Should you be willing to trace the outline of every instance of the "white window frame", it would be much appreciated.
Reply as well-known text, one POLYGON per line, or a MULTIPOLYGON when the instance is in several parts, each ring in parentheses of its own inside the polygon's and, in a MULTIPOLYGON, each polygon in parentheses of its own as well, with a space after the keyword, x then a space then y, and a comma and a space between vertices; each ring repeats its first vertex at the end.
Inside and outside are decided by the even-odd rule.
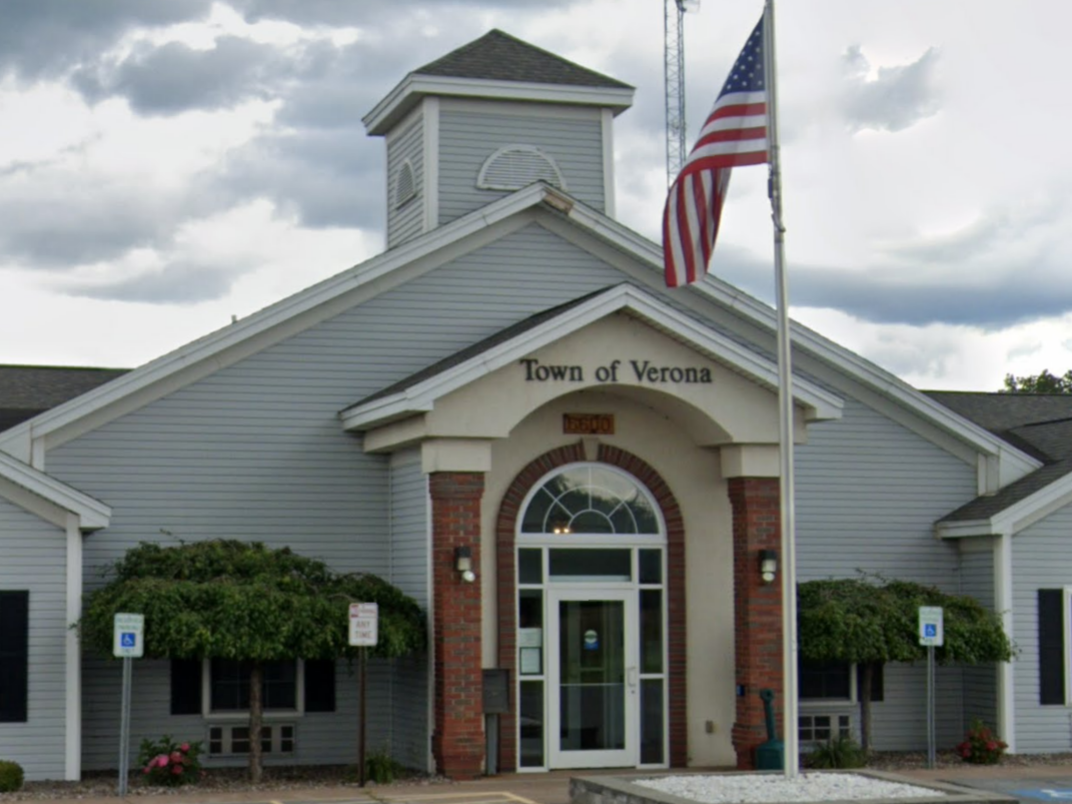
MULTIPOLYGON (((641 590, 658 588, 662 593, 663 672, 638 674, 638 681, 653 678, 663 679, 663 733, 664 763, 638 764, 637 769, 669 768, 670 733, 669 718, 670 709, 669 614, 668 544, 667 529, 661 507, 645 483, 627 471, 615 466, 595 461, 577 461, 549 470, 535 482, 523 498, 515 524, 514 566, 518 566, 520 549, 541 549, 541 582, 535 583, 517 581, 514 604, 521 589, 540 589, 544 614, 543 629, 545 637, 549 632, 549 598, 558 590, 587 586, 596 594, 602 590, 628 591, 638 596, 641 590), (645 497, 656 519, 657 534, 594 534, 581 531, 565 534, 526 533, 521 530, 524 516, 533 498, 551 477, 579 467, 596 468, 620 475, 636 486, 645 497), (631 553, 631 580, 625 581, 614 578, 550 577, 550 549, 575 549, 629 549, 631 553), (640 583, 639 549, 658 549, 661 553, 661 582, 657 584, 640 583)), ((550 713, 550 675, 545 644, 540 674, 514 673, 514 696, 518 702, 515 735, 518 747, 515 772, 520 773, 548 772, 551 758, 550 713), (520 703, 521 685, 526 682, 539 682, 543 684, 544 763, 540 766, 521 766, 521 731, 520 703)), ((639 734, 637 730, 637 760, 640 756, 639 734)), ((515 659, 520 670, 520 645, 515 659)))
MULTIPOLYGON (((233 733, 236 728, 248 727, 248 724, 234 721, 214 719, 206 728, 204 744, 208 747, 205 753, 210 757, 243 757, 248 756, 249 752, 237 752, 233 750, 234 737, 233 733), (212 730, 217 728, 221 729, 221 749, 218 753, 211 750, 212 740, 212 730)), ((271 750, 263 754, 264 758, 279 757, 294 757, 298 751, 298 725, 291 721, 273 723, 263 723, 262 728, 269 728, 271 732, 271 750), (282 751, 282 730, 287 727, 293 728, 293 733, 291 738, 292 746, 290 751, 282 751)))
MULTIPOLYGON (((211 708, 212 677, 211 668, 211 659, 204 659, 202 663, 202 717, 220 724, 231 724, 237 721, 249 721, 249 710, 224 710, 216 711, 211 708)), ((271 721, 299 718, 304 716, 305 703, 304 696, 304 660, 296 658, 295 683, 295 697, 296 709, 265 709, 263 713, 266 725, 271 721)))

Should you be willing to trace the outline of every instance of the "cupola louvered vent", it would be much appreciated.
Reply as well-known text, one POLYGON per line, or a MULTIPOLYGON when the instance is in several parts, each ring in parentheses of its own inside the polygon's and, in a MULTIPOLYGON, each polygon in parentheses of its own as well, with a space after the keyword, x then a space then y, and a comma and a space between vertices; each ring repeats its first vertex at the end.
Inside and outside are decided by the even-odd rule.
POLYGON ((401 165, 396 175, 395 184, 395 207, 400 208, 417 195, 416 181, 412 165, 407 159, 401 165))
POLYGON ((511 145, 500 149, 494 153, 485 161, 478 175, 477 184, 478 189, 497 190, 517 190, 539 180, 544 181, 560 189, 567 189, 560 170, 552 158, 534 146, 524 145, 511 145))

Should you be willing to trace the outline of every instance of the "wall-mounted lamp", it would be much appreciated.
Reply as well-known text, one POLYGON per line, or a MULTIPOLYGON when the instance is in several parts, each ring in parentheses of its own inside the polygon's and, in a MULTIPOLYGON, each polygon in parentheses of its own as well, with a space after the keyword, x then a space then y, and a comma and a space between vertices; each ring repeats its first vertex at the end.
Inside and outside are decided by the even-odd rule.
POLYGON ((760 569, 761 577, 764 583, 769 584, 774 581, 778 569, 777 551, 769 549, 765 549, 760 551, 759 555, 760 559, 760 569))
POLYGON ((459 546, 455 548, 455 568, 460 574, 463 581, 467 583, 472 583, 476 577, 472 567, 472 559, 471 548, 468 546, 459 546))

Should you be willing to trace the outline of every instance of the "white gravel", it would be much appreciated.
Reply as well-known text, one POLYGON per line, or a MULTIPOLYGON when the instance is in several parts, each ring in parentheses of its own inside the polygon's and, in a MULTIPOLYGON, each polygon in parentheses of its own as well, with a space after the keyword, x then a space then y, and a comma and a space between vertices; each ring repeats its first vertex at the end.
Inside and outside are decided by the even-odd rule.
POLYGON ((863 775, 843 773, 810 773, 790 781, 779 775, 741 774, 719 775, 685 775, 645 779, 630 779, 633 783, 663 792, 709 804, 722 804, 726 802, 816 802, 867 799, 876 799, 936 797, 943 794, 933 789, 875 779, 863 775))

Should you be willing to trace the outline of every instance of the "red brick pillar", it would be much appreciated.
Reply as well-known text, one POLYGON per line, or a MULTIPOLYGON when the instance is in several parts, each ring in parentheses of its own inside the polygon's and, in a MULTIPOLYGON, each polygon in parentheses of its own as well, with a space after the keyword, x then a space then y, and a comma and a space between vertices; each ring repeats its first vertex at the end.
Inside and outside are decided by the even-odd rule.
POLYGON ((780 548, 780 505, 779 482, 778 478, 730 478, 728 485, 733 514, 736 686, 736 718, 731 737, 737 754, 737 768, 744 770, 755 768, 755 748, 767 739, 763 705, 758 693, 764 688, 774 689, 778 733, 783 736, 783 656, 782 599, 780 577, 770 584, 763 583, 760 574, 759 550, 780 548))
POLYGON ((437 472, 431 474, 429 483, 432 506, 432 557, 434 592, 433 611, 434 639, 434 697, 435 729, 432 746, 438 772, 453 779, 475 778, 481 775, 483 768, 485 739, 483 734, 481 648, 481 582, 466 583, 455 569, 455 547, 470 547, 473 569, 479 572, 481 501, 484 489, 484 475, 476 472, 437 472))

